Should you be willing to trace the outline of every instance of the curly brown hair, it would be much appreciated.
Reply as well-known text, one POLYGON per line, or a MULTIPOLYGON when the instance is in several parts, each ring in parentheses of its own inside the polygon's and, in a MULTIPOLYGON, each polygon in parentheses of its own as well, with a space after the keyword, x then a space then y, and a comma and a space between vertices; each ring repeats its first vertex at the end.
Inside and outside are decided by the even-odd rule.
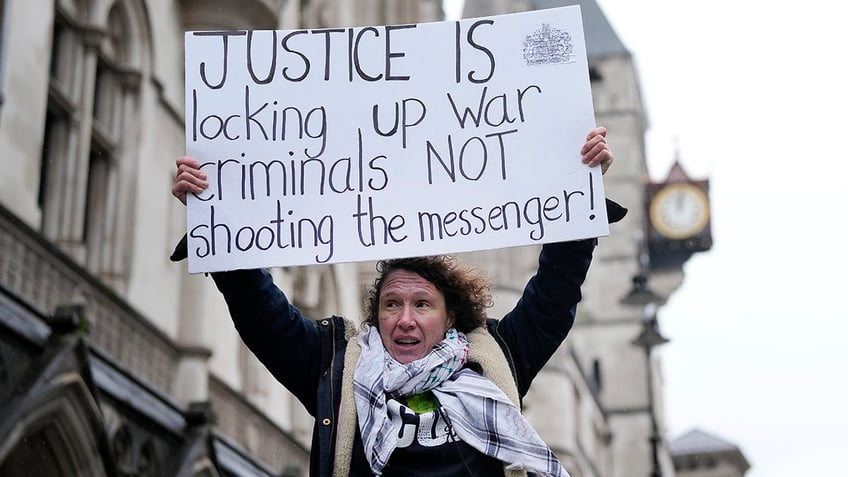
POLYGON ((415 273, 433 284, 444 296, 447 311, 454 317, 454 326, 459 332, 467 333, 484 324, 487 317, 485 309, 492 306, 491 285, 489 278, 478 271, 459 263, 454 257, 441 255, 420 257, 382 260, 376 266, 379 276, 369 288, 365 306, 365 317, 362 324, 368 323, 374 326, 379 326, 378 317, 380 294, 385 280, 392 271, 403 270, 415 273))

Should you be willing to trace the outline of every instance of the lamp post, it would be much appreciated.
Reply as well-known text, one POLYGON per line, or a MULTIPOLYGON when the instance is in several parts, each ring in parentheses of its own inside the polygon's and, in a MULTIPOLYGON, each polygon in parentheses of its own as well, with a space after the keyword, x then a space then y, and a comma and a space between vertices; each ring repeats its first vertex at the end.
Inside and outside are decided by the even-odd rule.
POLYGON ((660 333, 656 315, 656 306, 653 302, 645 306, 641 332, 631 343, 643 349, 645 358, 648 401, 648 411, 651 424, 651 433, 649 437, 652 455, 652 468, 651 477, 662 477, 659 461, 659 446, 662 440, 657 423, 654 401, 652 353, 654 347, 670 341, 660 333))
POLYGON ((654 400, 652 356, 653 347, 667 343, 668 339, 661 335, 656 317, 657 304, 664 301, 662 297, 648 287, 648 275, 650 270, 649 256, 642 231, 637 231, 636 237, 639 267, 637 274, 632 278, 633 288, 620 300, 621 304, 642 307, 643 315, 641 321, 641 329, 639 335, 630 342, 644 351, 646 371, 648 404, 648 410, 651 426, 649 441, 651 447, 652 465, 651 477, 661 477, 662 473, 659 461, 659 446, 662 440, 657 423, 654 400))

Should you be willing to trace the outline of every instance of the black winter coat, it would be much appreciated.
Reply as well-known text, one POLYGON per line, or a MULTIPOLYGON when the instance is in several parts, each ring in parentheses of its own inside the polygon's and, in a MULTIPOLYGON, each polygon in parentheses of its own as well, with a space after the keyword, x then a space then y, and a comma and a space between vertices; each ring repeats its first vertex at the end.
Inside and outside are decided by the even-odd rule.
MULTIPOLYGON (((247 346, 280 382, 293 393, 315 419, 311 453, 310 476, 328 477, 333 475, 334 459, 338 459, 336 445, 340 420, 356 419, 355 414, 339 416, 343 390, 345 352, 349 341, 360 327, 336 316, 318 320, 306 318, 274 284, 269 274, 263 270, 239 270, 212 274, 215 282, 225 299, 236 328, 247 346)), ((543 245, 538 270, 525 287, 522 297, 512 311, 499 320, 489 319, 485 328, 498 344, 508 364, 520 398, 526 394, 533 379, 558 348, 573 325, 577 304, 582 298, 580 287, 585 280, 596 239, 543 245)), ((364 460, 364 456, 351 457, 364 460)))

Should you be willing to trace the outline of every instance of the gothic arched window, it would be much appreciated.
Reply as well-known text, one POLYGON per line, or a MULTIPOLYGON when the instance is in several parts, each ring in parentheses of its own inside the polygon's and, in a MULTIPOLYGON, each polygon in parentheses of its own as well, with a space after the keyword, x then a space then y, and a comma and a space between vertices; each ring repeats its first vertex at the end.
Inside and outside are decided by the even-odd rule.
POLYGON ((39 205, 42 210, 42 232, 69 255, 107 283, 120 290, 126 285, 129 264, 128 247, 132 221, 131 197, 136 139, 139 87, 141 74, 142 22, 135 0, 118 0, 95 5, 107 8, 101 12, 84 0, 57 0, 50 68, 50 83, 42 161, 39 205))

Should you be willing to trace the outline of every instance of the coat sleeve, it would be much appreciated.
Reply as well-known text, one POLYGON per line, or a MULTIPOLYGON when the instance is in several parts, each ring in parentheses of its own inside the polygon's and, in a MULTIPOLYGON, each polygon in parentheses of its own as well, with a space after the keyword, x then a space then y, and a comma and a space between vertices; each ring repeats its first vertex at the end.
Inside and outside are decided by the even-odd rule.
POLYGON ((273 375, 280 382, 301 401, 310 413, 314 414, 317 384, 320 375, 321 351, 321 336, 314 322, 303 315, 299 309, 290 303, 284 293, 273 283, 273 279, 266 270, 238 270, 211 274, 216 285, 223 295, 235 327, 246 345, 273 375))
POLYGON ((540 254, 538 272, 531 278, 515 308, 497 323, 496 331, 507 347, 508 357, 512 361, 520 395, 526 394, 532 381, 563 341, 573 325, 577 306, 582 297, 581 287, 587 275, 596 239, 549 244, 544 245, 540 254))

